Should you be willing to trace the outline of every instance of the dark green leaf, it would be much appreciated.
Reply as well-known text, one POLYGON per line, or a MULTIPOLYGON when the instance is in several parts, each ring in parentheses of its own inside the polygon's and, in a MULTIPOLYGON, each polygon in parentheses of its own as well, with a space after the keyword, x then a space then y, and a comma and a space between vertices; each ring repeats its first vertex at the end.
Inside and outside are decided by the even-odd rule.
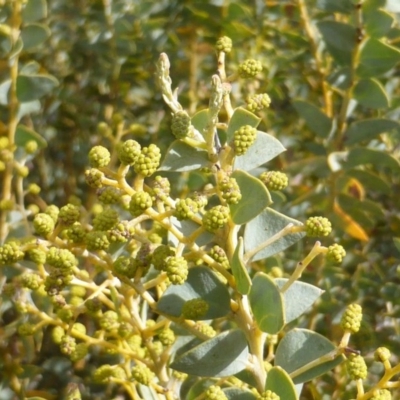
MULTIPOLYGON (((325 292, 318 287, 304 282, 296 281, 283 293, 285 308, 285 318, 286 324, 294 320, 300 316, 311 307, 314 302, 325 292)), ((288 279, 279 278, 275 280, 276 284, 281 289, 288 280, 288 279)))
POLYGON ((246 368, 248 361, 249 354, 247 342, 245 335, 242 331, 237 330, 226 331, 207 341, 197 346, 176 359, 170 366, 173 369, 193 375, 198 376, 221 377, 233 375, 246 368))
POLYGON ((36 100, 51 92, 58 84, 58 82, 53 76, 40 74, 34 75, 27 75, 19 74, 17 80, 17 97, 20 102, 28 102, 36 100))
POLYGON ((380 134, 384 133, 389 132, 395 129, 400 130, 400 123, 392 120, 380 118, 374 119, 367 119, 353 122, 347 129, 345 133, 346 143, 350 145, 356 143, 363 141, 368 141, 375 138, 380 134))
POLYGON ((233 140, 234 132, 243 126, 249 125, 255 128, 259 125, 261 119, 254 114, 247 110, 243 108, 239 107, 234 112, 229 123, 227 130, 227 141, 230 142, 233 140))
POLYGON ((260 330, 270 334, 276 334, 281 331, 285 324, 284 308, 283 297, 279 289, 273 280, 266 274, 259 272, 254 276, 249 296, 249 300, 254 317, 260 330))
POLYGON ((294 107, 301 117, 305 119, 307 125, 317 136, 325 138, 329 136, 330 132, 331 132, 333 123, 331 119, 316 106, 306 101, 302 100, 295 100, 293 103, 294 107))
MULTIPOLYGON (((302 223, 286 216, 274 210, 268 208, 246 225, 244 238, 245 252, 248 252, 255 248, 285 228, 290 223, 296 226, 302 225, 302 223)), ((296 233, 287 235, 279 239, 256 254, 252 259, 254 261, 266 258, 284 250, 305 236, 303 232, 296 233)))
POLYGON ((373 12, 364 13, 364 23, 365 29, 368 35, 372 37, 377 39, 382 37, 386 35, 390 30, 393 24, 394 20, 393 16, 386 11, 377 9, 379 10, 373 10, 373 12))
POLYGON ((375 168, 380 169, 385 167, 390 169, 393 171, 397 171, 400 169, 400 165, 399 160, 387 153, 383 151, 366 148, 355 148, 349 151, 345 165, 346 169, 349 169, 361 165, 370 164, 374 166, 375 168))
POLYGON ((249 293, 251 285, 251 278, 250 278, 245 265, 244 265, 242 260, 243 252, 243 239, 244 238, 240 237, 236 248, 232 258, 231 265, 232 272, 235 278, 237 289, 241 294, 246 295, 249 293))
POLYGON ((37 143, 39 148, 43 148, 47 147, 47 143, 46 141, 41 135, 29 128, 24 125, 21 124, 17 126, 15 137, 15 142, 17 146, 24 147, 27 142, 32 140, 36 142, 37 143))
POLYGON ((230 205, 231 216, 234 223, 238 225, 245 224, 254 218, 263 210, 272 203, 269 193, 264 184, 258 179, 243 171, 237 170, 230 176, 236 179, 239 186, 242 197, 238 204, 230 205))
POLYGON ((383 74, 396 66, 397 63, 400 62, 400 50, 394 47, 384 43, 379 40, 371 38, 364 45, 361 50, 359 65, 357 70, 357 74, 362 77, 374 77, 383 74))
MULTIPOLYGON (((317 360, 322 357, 327 355, 336 350, 336 346, 323 336, 315 332, 304 329, 295 329, 289 331, 279 343, 275 353, 275 366, 280 366, 292 376, 298 370, 308 364, 317 360)), ((323 362, 323 363, 308 370, 293 378, 293 383, 299 383, 308 381, 317 377, 329 371, 339 364, 344 360, 344 356, 338 356, 332 360, 323 362)))
POLYGON ((253 144, 244 155, 235 157, 234 165, 234 169, 238 169, 246 171, 250 171, 266 163, 274 158, 281 153, 286 150, 283 146, 277 139, 270 135, 264 132, 258 131, 257 134, 256 140, 253 144))
POLYGON ((21 35, 24 47, 24 50, 30 50, 34 49, 40 45, 45 42, 50 35, 50 29, 46 25, 34 23, 25 26, 22 31, 21 35))
POLYGON ((179 171, 181 172, 195 170, 205 166, 209 165, 209 160, 207 151, 201 150, 193 147, 181 141, 177 140, 178 141, 174 141, 168 149, 165 157, 159 169, 161 171, 179 171))
POLYGON ((216 275, 209 268, 203 267, 194 267, 190 268, 188 278, 184 284, 180 285, 173 285, 169 286, 160 299, 157 304, 157 309, 163 313, 177 317, 181 316, 182 307, 186 301, 197 298, 201 298, 207 302, 209 306, 207 313, 199 319, 204 320, 218 318, 225 316, 230 312, 230 296, 226 287, 216 275))
POLYGON ((278 366, 276 366, 268 371, 265 390, 270 390, 277 394, 281 399, 290 400, 298 400, 298 398, 294 384, 287 372, 278 366))
POLYGON ((385 90, 381 83, 375 79, 371 78, 369 79, 363 79, 359 80, 354 88, 353 92, 353 96, 356 101, 362 105, 368 107, 376 109, 381 108, 387 108, 389 105, 389 99, 385 90))
POLYGON ((352 26, 341 22, 325 20, 317 23, 317 27, 321 33, 327 49, 334 59, 341 65, 350 65, 352 61, 352 53, 355 45, 356 37, 356 29, 352 26))
POLYGON ((35 22, 46 17, 47 15, 47 4, 46 0, 28 0, 22 12, 22 16, 24 24, 28 23, 35 22))
POLYGON ((353 11, 355 6, 353 5, 351 1, 347 0, 317 0, 317 2, 316 7, 324 11, 331 13, 339 12, 340 13, 348 14, 353 11))
POLYGON ((369 190, 378 192, 389 195, 392 189, 388 182, 387 182, 382 178, 378 175, 372 172, 358 169, 352 169, 346 172, 347 176, 357 179, 363 186, 369 190))

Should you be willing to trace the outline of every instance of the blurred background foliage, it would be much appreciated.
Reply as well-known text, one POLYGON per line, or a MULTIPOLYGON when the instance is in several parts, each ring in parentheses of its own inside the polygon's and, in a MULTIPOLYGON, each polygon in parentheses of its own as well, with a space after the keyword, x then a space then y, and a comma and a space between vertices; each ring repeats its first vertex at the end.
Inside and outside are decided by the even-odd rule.
MULTIPOLYGON (((338 318, 346 305, 352 302, 362 304, 365 325, 352 344, 372 363, 372 351, 384 345, 400 356, 400 272, 399 266, 400 251, 396 237, 400 237, 399 191, 400 88, 400 3, 395 0, 374 0, 212 1, 168 0, 149 1, 121 0, 2 0, 0 13, 0 135, 7 136, 13 111, 9 95, 12 60, 18 58, 18 100, 22 105, 15 143, 22 146, 33 137, 41 148, 40 155, 28 160, 29 175, 24 182, 40 184, 41 197, 48 204, 64 205, 71 196, 77 196, 88 208, 96 199, 84 180, 88 149, 97 144, 111 145, 122 125, 125 138, 133 137, 144 145, 154 141, 165 150, 172 139, 169 127, 170 115, 155 84, 155 63, 161 52, 167 53, 172 63, 171 75, 181 101, 191 115, 207 106, 211 75, 216 72, 215 41, 222 35, 230 36, 235 46, 227 61, 228 72, 234 73, 238 63, 248 58, 259 59, 265 68, 260 80, 233 82, 234 106, 242 106, 244 95, 267 92, 272 100, 271 108, 262 113, 262 129, 276 136, 288 150, 267 167, 287 172, 292 182, 283 195, 274 195, 275 208, 299 220, 316 214, 330 218, 335 229, 332 238, 344 246, 348 254, 343 266, 336 267, 314 263, 303 278, 325 290, 323 299, 299 325, 313 329, 335 341, 338 318), (9 27, 22 30, 21 40, 13 40, 9 27), (20 6, 20 20, 14 11, 20 6)), ((343 370, 339 368, 319 381, 306 385, 303 399, 344 398, 336 393, 354 393, 354 387, 347 385, 343 370)), ((257 267, 268 270, 279 265, 288 273, 313 243, 303 242, 281 256, 266 260, 257 267)), ((199 189, 203 181, 193 172, 187 180, 192 189, 199 189)), ((178 188, 183 183, 178 176, 170 175, 178 188)))

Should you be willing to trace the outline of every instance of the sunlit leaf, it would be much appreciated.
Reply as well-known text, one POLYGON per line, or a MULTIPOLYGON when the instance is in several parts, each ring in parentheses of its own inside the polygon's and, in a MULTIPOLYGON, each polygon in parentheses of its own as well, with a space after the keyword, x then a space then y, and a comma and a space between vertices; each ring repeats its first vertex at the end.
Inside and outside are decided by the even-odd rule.
POLYGON ((371 78, 367 79, 363 79, 359 80, 354 88, 353 93, 354 98, 357 102, 366 107, 375 108, 387 108, 389 105, 389 99, 385 90, 381 83, 378 80, 371 78))

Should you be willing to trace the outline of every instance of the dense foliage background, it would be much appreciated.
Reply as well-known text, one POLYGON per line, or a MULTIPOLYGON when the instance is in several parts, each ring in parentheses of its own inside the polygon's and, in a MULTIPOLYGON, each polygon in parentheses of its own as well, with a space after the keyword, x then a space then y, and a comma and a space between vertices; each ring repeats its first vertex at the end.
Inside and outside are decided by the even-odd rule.
MULTIPOLYGON (((20 212, 35 203, 41 208, 46 204, 65 205, 74 195, 89 209, 95 201, 95 191, 86 185, 84 177, 88 152, 94 144, 107 145, 121 139, 117 126, 123 119, 126 137, 133 137, 143 145, 153 142, 165 150, 171 141, 170 114, 162 99, 154 79, 155 63, 161 52, 167 53, 173 66, 171 73, 182 103, 190 113, 208 106, 210 76, 216 71, 215 40, 224 34, 233 40, 233 50, 227 61, 227 70, 233 73, 238 63, 248 58, 260 59, 264 68, 262 79, 234 82, 232 95, 240 106, 245 93, 269 93, 272 107, 262 113, 262 128, 279 139, 288 150, 274 161, 274 167, 289 174, 290 184, 284 193, 273 195, 276 208, 296 219, 321 214, 331 219, 334 229, 332 238, 344 246, 348 254, 343 265, 336 267, 314 263, 303 279, 325 290, 322 300, 299 324, 321 333, 333 341, 338 340, 337 328, 338 318, 347 304, 355 302, 363 306, 363 329, 354 336, 352 346, 363 354, 377 376, 381 371, 373 366, 373 351, 380 346, 389 347, 398 363, 400 352, 400 271, 398 267, 400 255, 399 179, 400 131, 400 4, 395 0, 378 0, 210 1, 161 0, 157 1, 115 0, 2 0, 0 4, 0 140, 14 130, 17 149, 13 155, 20 168, 28 167, 29 175, 4 165, 11 150, 2 148, 1 240, 18 235, 18 229, 9 231, 10 199, 20 212), (39 144, 40 154, 33 157, 18 151, 32 138, 39 144), (23 192, 32 182, 41 186, 40 197, 23 192), (18 74, 16 98, 10 98, 10 85, 18 74), (20 30, 22 37, 15 40, 20 30)), ((344 369, 339 368, 317 381, 307 384, 302 399, 351 398, 354 388, 344 377, 344 369)), ((6 333, 16 315, 3 306, 0 361, 4 371, 13 357, 40 365, 49 361, 44 346, 37 357, 19 348, 19 339, 6 333)), ((276 265, 288 273, 311 243, 303 242, 281 256, 275 256, 258 265, 259 269, 269 271, 276 265)), ((45 375, 39 386, 43 388, 64 387, 73 376, 58 374, 57 383, 45 375)), ((203 184, 196 172, 187 177, 191 191, 203 184)), ((178 176, 170 174, 176 191, 186 190, 178 176)), ((6 399, 9 377, 5 372, 0 397, 6 399)), ((7 278, 6 272, 1 279, 4 285, 7 278)))

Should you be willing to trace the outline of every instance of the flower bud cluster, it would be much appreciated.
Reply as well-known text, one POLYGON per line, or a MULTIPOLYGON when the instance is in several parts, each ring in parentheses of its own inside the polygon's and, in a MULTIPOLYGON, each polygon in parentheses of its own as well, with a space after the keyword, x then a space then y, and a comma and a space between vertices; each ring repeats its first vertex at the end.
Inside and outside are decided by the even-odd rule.
POLYGON ((330 222, 327 218, 319 216, 314 216, 316 217, 311 217, 307 220, 305 225, 305 229, 307 236, 314 237, 323 236, 327 236, 331 233, 332 229, 331 223, 330 222))
POLYGON ((350 377, 352 380, 365 379, 367 375, 367 367, 363 357, 360 355, 351 354, 353 355, 350 355, 346 362, 348 373, 350 377))
POLYGON ((233 143, 234 152, 236 156, 244 155, 255 141, 256 140, 257 132, 256 128, 249 125, 245 125, 240 128, 234 132, 233 143))
POLYGON ((362 309, 360 305, 356 304, 350 304, 346 309, 341 319, 340 325, 344 331, 348 331, 353 334, 358 332, 360 328, 362 319, 362 309))
POLYGON ((263 172, 260 176, 260 180, 264 183, 267 188, 272 191, 278 191, 282 190, 287 187, 288 183, 288 178, 286 174, 279 171, 266 171, 268 172, 263 172))

